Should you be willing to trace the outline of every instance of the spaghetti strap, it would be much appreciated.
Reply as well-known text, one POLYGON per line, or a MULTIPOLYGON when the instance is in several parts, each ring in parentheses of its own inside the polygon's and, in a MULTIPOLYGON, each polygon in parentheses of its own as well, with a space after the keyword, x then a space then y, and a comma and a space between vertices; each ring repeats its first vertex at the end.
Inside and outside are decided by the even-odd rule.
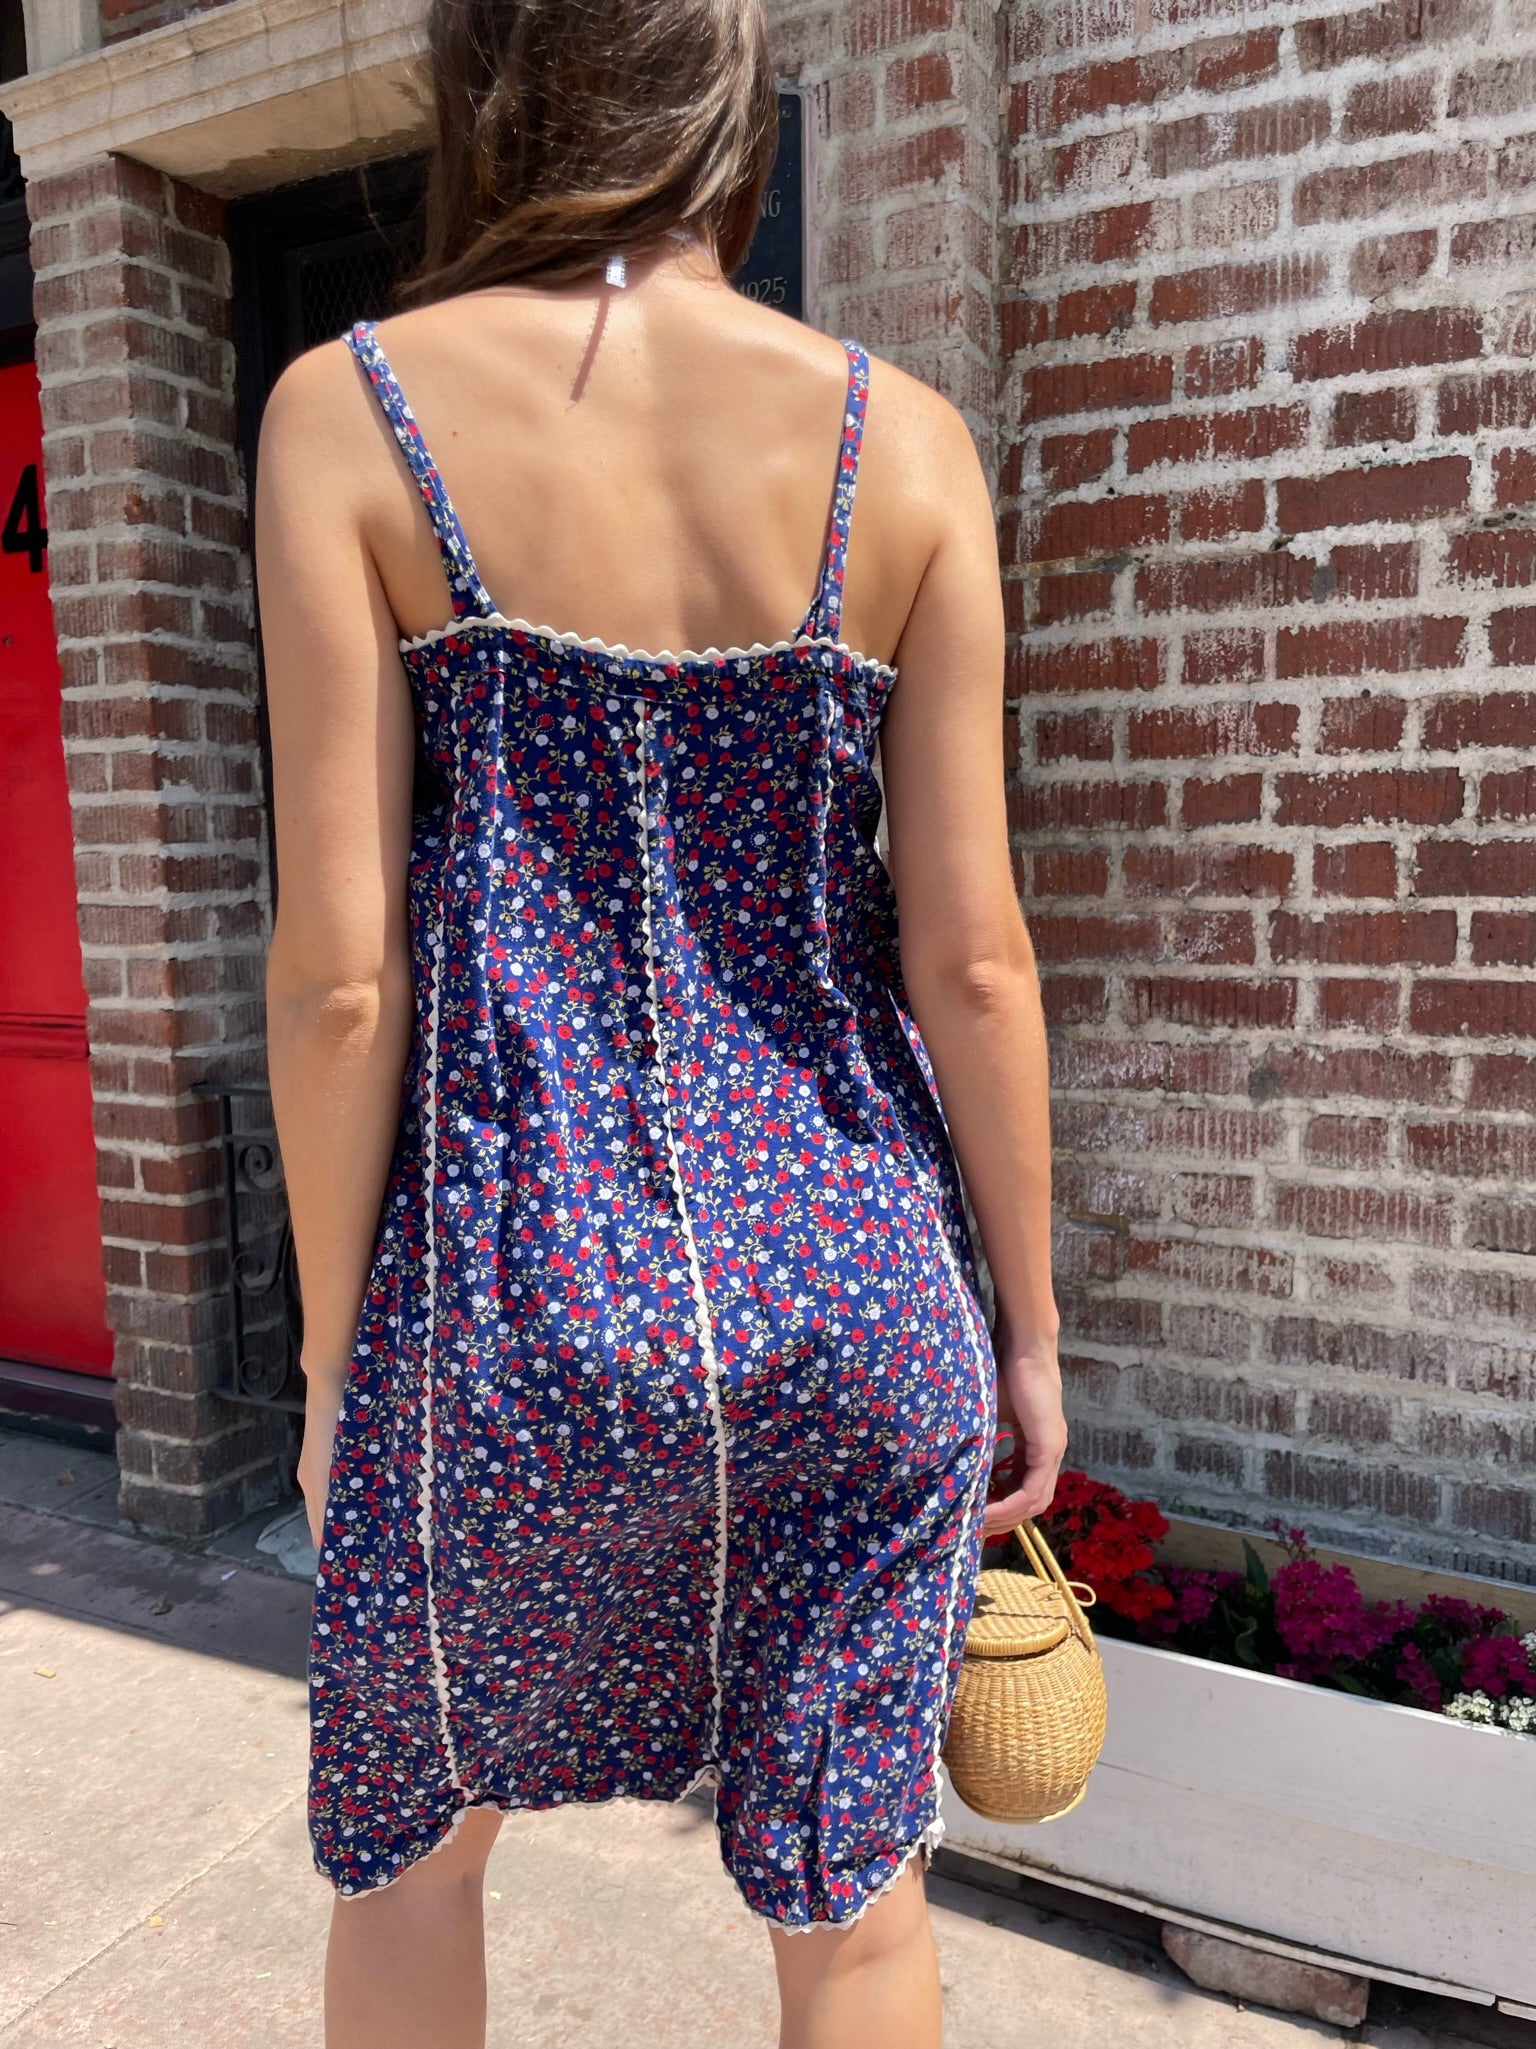
POLYGON ((342 337, 361 363, 418 484, 444 562, 454 618, 495 615, 497 607, 483 583, 460 520, 371 321, 360 320, 342 337))
POLYGON ((868 399, 869 355, 858 342, 844 338, 842 345, 848 357, 849 373, 835 490, 820 581, 802 629, 802 637, 839 639, 841 628, 844 572, 868 399))

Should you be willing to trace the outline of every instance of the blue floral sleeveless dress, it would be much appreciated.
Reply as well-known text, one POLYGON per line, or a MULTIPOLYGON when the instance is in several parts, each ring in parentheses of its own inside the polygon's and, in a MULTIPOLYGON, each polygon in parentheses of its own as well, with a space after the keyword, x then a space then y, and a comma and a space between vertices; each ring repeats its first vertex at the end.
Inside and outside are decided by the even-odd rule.
POLYGON ((453 617, 442 630, 401 641, 422 754, 408 874, 417 1015, 377 1239, 335 1439, 310 1648, 310 1828, 317 1867, 344 1896, 383 1886, 445 1839, 464 1812, 636 1797, 671 1801, 711 1781, 722 1858, 750 1908, 786 1930, 850 1922, 940 1835, 941 1751, 974 1590, 995 1425, 994 1365, 954 1155, 899 973, 893 888, 873 845, 881 798, 870 760, 895 671, 840 643, 841 590, 867 397, 868 358, 855 343, 824 570, 804 622, 777 645, 652 656, 500 615, 370 322, 346 334, 419 485, 448 573, 453 617))

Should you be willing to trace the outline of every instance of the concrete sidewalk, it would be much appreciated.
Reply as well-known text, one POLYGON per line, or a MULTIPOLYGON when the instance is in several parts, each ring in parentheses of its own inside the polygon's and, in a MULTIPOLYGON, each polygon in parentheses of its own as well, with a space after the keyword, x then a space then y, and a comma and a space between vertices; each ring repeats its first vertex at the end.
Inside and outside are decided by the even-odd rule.
MULTIPOLYGON (((328 1891, 309 1866, 303 1823, 307 1582, 153 1544, 95 1520, 0 1504, 0 1722, 8 1755, 0 1865, 0 2044, 5 2049, 161 2049, 217 2043, 220 2049, 317 2049, 328 1891)), ((769 1945, 719 1867, 707 1796, 665 1807, 632 1802, 508 1818, 492 1863, 488 1915, 494 2049, 771 2049, 776 2039, 769 1945)), ((936 1872, 930 1882, 947 1995, 949 2049, 1298 2049, 1306 2042, 1363 2041, 1381 2049, 1457 2049, 1466 2042, 1536 2043, 1536 2033, 1467 2009, 1385 1993, 1380 2016, 1352 2037, 1197 1991, 1158 1952, 1153 1924, 1107 1910, 1095 1923, 1071 1894, 1002 1897, 936 1872)))

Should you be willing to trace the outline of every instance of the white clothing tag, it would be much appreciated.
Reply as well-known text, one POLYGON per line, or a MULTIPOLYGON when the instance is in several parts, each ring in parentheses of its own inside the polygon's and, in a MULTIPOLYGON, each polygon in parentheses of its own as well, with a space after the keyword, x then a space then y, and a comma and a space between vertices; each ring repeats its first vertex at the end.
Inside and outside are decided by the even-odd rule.
POLYGON ((625 256, 621 253, 615 253, 608 258, 605 273, 606 282, 612 287, 623 288, 627 285, 627 265, 625 256))

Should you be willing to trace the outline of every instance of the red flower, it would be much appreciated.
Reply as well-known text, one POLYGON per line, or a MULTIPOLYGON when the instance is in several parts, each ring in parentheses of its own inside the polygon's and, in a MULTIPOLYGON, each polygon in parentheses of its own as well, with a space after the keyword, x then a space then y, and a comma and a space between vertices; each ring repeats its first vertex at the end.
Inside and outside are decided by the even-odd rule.
POLYGON ((1087 1582, 1105 1609, 1138 1623, 1172 1607, 1174 1597, 1157 1569, 1153 1543, 1167 1533, 1168 1523, 1152 1501, 1132 1501, 1119 1490, 1075 1470, 1062 1471, 1054 1499, 1043 1520, 1049 1542, 1069 1575, 1087 1582))

